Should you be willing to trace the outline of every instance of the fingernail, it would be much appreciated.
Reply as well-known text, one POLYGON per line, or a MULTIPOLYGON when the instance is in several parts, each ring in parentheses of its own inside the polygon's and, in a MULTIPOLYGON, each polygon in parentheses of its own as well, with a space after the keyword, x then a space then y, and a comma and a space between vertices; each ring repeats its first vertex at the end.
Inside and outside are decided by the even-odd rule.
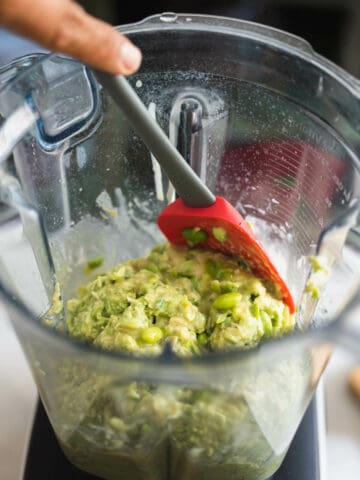
POLYGON ((142 58, 140 50, 130 42, 126 42, 122 45, 120 54, 122 63, 126 69, 130 72, 137 70, 139 68, 142 58))

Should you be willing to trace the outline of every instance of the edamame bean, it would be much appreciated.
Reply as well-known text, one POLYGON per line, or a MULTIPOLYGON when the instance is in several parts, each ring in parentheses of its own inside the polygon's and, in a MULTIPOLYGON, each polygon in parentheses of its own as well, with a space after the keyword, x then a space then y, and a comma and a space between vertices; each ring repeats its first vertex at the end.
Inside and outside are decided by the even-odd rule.
POLYGON ((151 344, 157 343, 159 341, 163 338, 163 333, 162 331, 159 327, 153 326, 144 330, 141 334, 141 339, 145 342, 151 344))
POLYGON ((192 246, 207 240, 208 236, 206 232, 198 227, 193 227, 195 228, 187 228, 182 231, 182 235, 189 245, 192 246))
POLYGON ((218 310, 224 310, 226 309, 233 308, 241 298, 243 296, 238 292, 230 292, 221 295, 217 297, 213 303, 213 307, 218 310))

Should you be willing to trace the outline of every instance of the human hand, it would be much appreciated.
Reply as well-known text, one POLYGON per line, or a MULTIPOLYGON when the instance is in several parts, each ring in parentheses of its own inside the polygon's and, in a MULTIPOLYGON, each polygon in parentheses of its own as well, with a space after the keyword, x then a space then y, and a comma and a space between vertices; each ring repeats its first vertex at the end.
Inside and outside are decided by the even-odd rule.
POLYGON ((9 29, 40 44, 50 50, 70 55, 88 65, 111 73, 128 75, 134 72, 139 68, 141 61, 141 51, 136 47, 125 37, 108 24, 87 14, 80 5, 71 0, 0 0, 0 24, 9 29))

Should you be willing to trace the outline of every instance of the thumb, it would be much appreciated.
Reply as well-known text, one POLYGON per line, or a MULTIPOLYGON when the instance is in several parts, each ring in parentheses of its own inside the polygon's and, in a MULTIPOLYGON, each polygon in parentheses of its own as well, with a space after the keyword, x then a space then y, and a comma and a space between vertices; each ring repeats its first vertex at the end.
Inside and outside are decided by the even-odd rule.
POLYGON ((92 67, 116 74, 128 75, 134 72, 139 68, 141 61, 141 52, 123 35, 108 24, 87 14, 78 4, 70 0, 20 0, 0 0, 0 22, 6 27, 21 35, 29 38, 37 42, 46 48, 61 53, 70 55, 92 67))

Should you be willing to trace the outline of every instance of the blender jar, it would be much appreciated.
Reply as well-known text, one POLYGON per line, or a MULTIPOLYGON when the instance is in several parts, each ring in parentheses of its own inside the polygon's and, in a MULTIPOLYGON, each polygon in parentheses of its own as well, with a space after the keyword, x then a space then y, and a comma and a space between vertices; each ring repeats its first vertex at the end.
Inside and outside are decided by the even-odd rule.
MULTIPOLYGON (((112 100, 98 85, 89 69, 70 59, 55 55, 35 55, 17 60, 0 71, 0 109, 4 120, 0 133, 0 199, 18 210, 21 221, 0 226, 0 296, 8 308, 54 430, 68 458, 80 468, 107 479, 211 479, 264 480, 279 467, 328 359, 331 346, 322 337, 303 334, 270 342, 250 351, 209 355, 186 360, 176 358, 167 349, 157 358, 136 358, 117 352, 106 352, 67 336, 61 315, 45 316, 58 286, 65 301, 73 296, 77 286, 90 280, 84 271, 87 261, 101 255, 104 260, 99 272, 129 258, 143 256, 155 243, 164 241, 156 226, 157 215, 176 195, 166 176, 112 100)), ((317 305, 306 297, 300 305, 310 268, 307 257, 315 252, 321 232, 348 211, 359 192, 360 110, 358 81, 314 52, 306 42, 289 34, 251 23, 217 17, 165 14, 120 29, 142 49, 144 60, 140 71, 129 79, 147 108, 212 191, 226 198, 253 223, 256 232, 289 285, 299 308, 297 329, 315 328, 335 317, 354 278, 359 258, 356 250, 348 267, 343 261, 333 271, 327 287, 317 305)))

